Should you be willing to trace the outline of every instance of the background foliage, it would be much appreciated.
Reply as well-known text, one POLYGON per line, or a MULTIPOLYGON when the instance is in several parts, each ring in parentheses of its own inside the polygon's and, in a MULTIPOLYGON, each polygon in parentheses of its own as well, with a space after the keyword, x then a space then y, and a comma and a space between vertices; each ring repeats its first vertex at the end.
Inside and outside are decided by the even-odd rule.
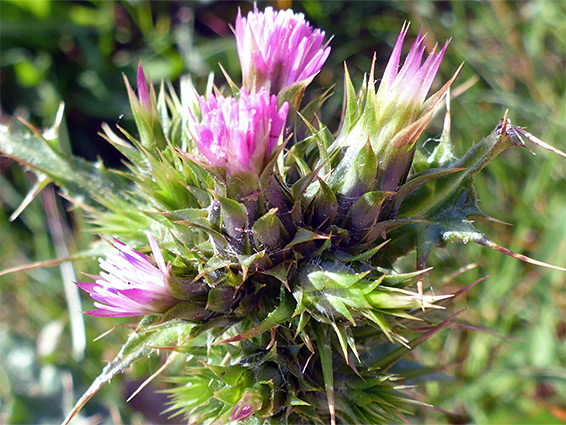
MULTIPOLYGON (((18 115, 39 126, 51 126, 60 100, 66 103, 65 123, 70 150, 92 160, 100 155, 108 166, 120 167, 120 156, 97 135, 103 121, 134 129, 121 73, 133 81, 139 59, 154 81, 173 80, 188 71, 202 87, 210 70, 222 84, 219 61, 235 81, 239 81, 239 64, 231 29, 239 7, 245 12, 253 6, 246 2, 38 1, 0 1, 1 124, 18 126, 18 115)), ((306 94, 314 97, 335 83, 335 94, 324 108, 322 120, 336 129, 341 109, 343 64, 345 60, 357 87, 376 50, 378 69, 383 70, 403 21, 412 21, 411 37, 422 27, 429 35, 430 46, 453 38, 436 82, 446 81, 463 60, 466 64, 454 87, 476 78, 476 84, 452 102, 453 139, 460 153, 491 131, 508 107, 512 121, 564 151, 566 127, 566 6, 562 1, 494 2, 355 2, 283 1, 271 4, 304 12, 313 25, 334 36, 330 59, 306 94)), ((460 317, 491 332, 456 329, 442 331, 414 353, 413 358, 427 366, 439 366, 437 380, 418 385, 415 395, 437 407, 406 418, 413 423, 564 423, 566 419, 566 335, 564 274, 536 268, 476 246, 451 245, 430 259, 435 269, 429 280, 435 284, 461 267, 474 262, 477 266, 445 284, 453 290, 491 272, 492 276, 450 307, 455 311, 468 307, 460 317)), ((129 330, 120 328, 98 343, 91 340, 115 325, 116 320, 82 317, 77 311, 91 308, 86 296, 81 307, 67 305, 76 295, 70 266, 34 270, 0 276, 0 423, 58 423, 127 337, 129 330)), ((486 222, 478 224, 491 238, 514 250, 543 261, 563 266, 566 255, 566 170, 560 158, 538 149, 536 158, 521 150, 510 150, 487 167, 477 181, 481 208, 488 214, 515 226, 486 222)), ((30 177, 8 158, 1 158, 0 269, 56 258, 85 247, 97 237, 85 231, 89 224, 48 188, 11 224, 9 218, 32 185, 30 177)), ((162 359, 153 358, 116 379, 86 406, 82 418, 94 415, 108 423, 166 422, 158 416, 165 395, 145 391, 126 405, 124 398, 136 388, 136 384, 157 370, 162 359)), ((98 271, 95 262, 74 262, 76 273, 98 271)), ((428 130, 428 137, 438 137, 442 121, 439 116, 428 130)))

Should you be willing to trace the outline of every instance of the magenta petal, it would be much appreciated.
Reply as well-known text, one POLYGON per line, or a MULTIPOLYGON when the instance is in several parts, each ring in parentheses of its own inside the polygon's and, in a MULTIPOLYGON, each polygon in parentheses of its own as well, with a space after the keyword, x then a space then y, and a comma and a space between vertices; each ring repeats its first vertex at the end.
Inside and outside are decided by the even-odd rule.
POLYGON ((146 232, 146 237, 148 238, 153 255, 156 262, 160 270, 164 273, 166 272, 166 266, 164 260, 163 255, 157 243, 151 234, 152 233, 146 232))
POLYGON ((98 285, 96 282, 74 282, 78 287, 89 293, 92 293, 94 288, 94 287, 98 285))
POLYGON ((117 291, 119 295, 123 295, 130 300, 143 305, 145 304, 149 304, 159 298, 159 294, 155 292, 151 292, 141 289, 134 288, 130 289, 126 289, 117 291))
POLYGON ((98 302, 110 305, 115 305, 118 307, 117 303, 123 304, 127 302, 127 300, 125 300, 121 301, 119 297, 117 300, 118 301, 113 303, 112 300, 111 294, 114 293, 114 296, 118 294, 117 290, 114 288, 107 288, 107 291, 106 295, 104 295, 94 292, 90 294, 91 298, 98 302))
POLYGON ((403 27, 395 45, 392 55, 391 55, 385 70, 384 73, 381 84, 386 88, 390 86, 393 82, 397 74, 398 67, 400 62, 402 46, 407 33, 408 32, 409 24, 403 25, 403 27))
POLYGON ((449 42, 448 40, 444 46, 442 50, 437 54, 434 57, 422 84, 422 98, 425 98, 439 69, 443 56, 448 46, 449 42))
POLYGON ((398 38, 384 73, 377 95, 383 118, 389 114, 393 114, 406 108, 410 109, 406 117, 418 116, 438 70, 447 45, 438 53, 433 50, 422 63, 426 47, 426 35, 420 30, 416 40, 412 45, 400 70, 398 69, 401 58, 402 45, 408 30, 408 25, 404 25, 398 38))
POLYGON ((137 316, 147 314, 143 312, 119 312, 108 310, 101 309, 97 309, 97 310, 88 311, 82 313, 87 314, 92 316, 103 317, 126 317, 137 316))

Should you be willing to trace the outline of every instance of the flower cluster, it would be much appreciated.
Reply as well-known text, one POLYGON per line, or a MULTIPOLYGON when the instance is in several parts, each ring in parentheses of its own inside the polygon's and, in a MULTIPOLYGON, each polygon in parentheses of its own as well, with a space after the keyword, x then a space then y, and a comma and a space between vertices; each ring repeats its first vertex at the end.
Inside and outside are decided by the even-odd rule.
MULTIPOLYGON (((254 421, 301 423, 398 423, 407 400, 396 380, 402 375, 388 372, 408 351, 451 321, 428 315, 426 328, 410 325, 433 309, 440 310, 455 294, 425 294, 422 287, 427 261, 433 249, 455 239, 475 242, 535 264, 542 264, 501 248, 472 226, 479 214, 473 176, 510 146, 524 146, 521 136, 533 141, 535 136, 505 121, 459 159, 452 153, 448 118, 441 140, 433 151, 416 156, 417 142, 444 98, 455 76, 429 96, 447 46, 425 55, 426 36, 420 32, 401 66, 403 44, 408 33, 408 24, 400 32, 378 88, 375 84, 375 62, 358 92, 346 72, 342 124, 334 135, 318 118, 326 93, 300 110, 304 90, 321 69, 331 52, 322 30, 313 28, 301 13, 256 8, 244 17, 238 12, 234 31, 244 79, 240 88, 229 79, 232 96, 213 86, 201 97, 188 80, 181 80, 181 95, 163 85, 158 97, 140 65, 136 93, 127 85, 139 139, 123 131, 127 141, 105 128, 107 140, 127 158, 128 170, 112 173, 86 162, 70 162, 67 169, 88 168, 72 182, 45 160, 37 166, 42 179, 45 175, 77 197, 77 205, 86 205, 98 232, 143 245, 147 236, 153 256, 148 256, 115 239, 115 254, 99 260, 101 271, 91 282, 76 283, 96 301, 91 315, 112 317, 146 315, 118 357, 96 381, 105 382, 136 360, 160 349, 176 351, 163 369, 178 355, 186 356, 187 373, 176 380, 171 410, 180 411, 202 424, 254 421), (416 248, 416 270, 396 270, 407 265, 403 259, 416 248), (148 230, 164 236, 159 246, 148 230), (392 351, 390 343, 405 346, 392 351)), ((55 147, 40 145, 47 156, 55 152, 55 147)), ((64 154, 58 155, 52 164, 62 164, 64 154)), ((29 165, 37 159, 24 157, 22 163, 29 165)), ((33 143, 33 138, 21 138, 22 143, 33 143)))

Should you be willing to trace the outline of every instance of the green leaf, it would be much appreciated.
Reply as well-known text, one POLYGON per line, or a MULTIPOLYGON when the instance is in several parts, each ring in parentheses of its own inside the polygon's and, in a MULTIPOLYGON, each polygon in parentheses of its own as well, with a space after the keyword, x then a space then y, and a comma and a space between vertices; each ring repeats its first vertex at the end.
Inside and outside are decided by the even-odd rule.
POLYGON ((236 404, 240 398, 241 394, 241 389, 239 388, 226 387, 219 390, 214 393, 214 398, 222 402, 226 405, 230 406, 236 404))
POLYGON ((159 323, 157 317, 153 316, 146 316, 141 321, 136 330, 129 338, 113 361, 109 363, 77 402, 63 423, 65 425, 69 423, 73 418, 82 408, 98 391, 102 386, 116 375, 124 370, 137 360, 157 352, 158 350, 149 347, 170 346, 178 342, 184 341, 188 336, 193 325, 181 322, 169 323, 159 323))
MULTIPOLYGON (((334 309, 337 312, 343 316, 354 326, 357 325, 352 315, 344 303, 340 298, 329 294, 327 294, 326 297, 327 300, 334 309)), ((335 321, 330 321, 333 323, 335 321)))
POLYGON ((349 210, 345 220, 347 223, 351 223, 351 227, 359 234, 370 229, 378 220, 383 201, 393 193, 391 192, 374 191, 365 193, 361 196, 358 199, 349 210))
POLYGON ((346 289, 358 282, 370 273, 369 271, 358 273, 353 273, 349 271, 336 272, 325 270, 316 270, 308 274, 308 278, 310 282, 317 290, 332 289, 346 289))
POLYGON ((183 209, 156 213, 157 214, 175 219, 175 220, 191 222, 200 222, 202 225, 206 225, 208 213, 205 209, 193 208, 187 208, 183 209))
POLYGON ((364 310, 360 313, 373 323, 378 326, 388 339, 393 343, 392 333, 392 329, 391 325, 387 320, 384 315, 378 312, 370 310, 364 310))
POLYGON ((234 302, 234 297, 235 293, 233 288, 229 287, 225 287, 221 288, 211 288, 208 294, 208 298, 206 306, 206 309, 215 312, 225 314, 229 313, 234 302))
POLYGON ((328 235, 318 234, 304 228, 299 228, 294 237, 285 248, 287 249, 294 246, 307 242, 311 241, 324 239, 328 239, 328 235))
POLYGON ((232 387, 239 385, 244 378, 245 380, 245 374, 251 370, 247 367, 244 367, 236 364, 228 366, 218 366, 205 363, 203 364, 210 370, 222 381, 232 387))
POLYGON ((383 283, 389 286, 399 286, 403 287, 407 285, 416 281, 416 279, 432 269, 433 267, 409 273, 395 274, 387 274, 383 275, 383 283))
POLYGON ((310 404, 298 398, 293 391, 289 391, 287 395, 287 399, 285 403, 286 405, 291 406, 310 406, 310 404))
POLYGON ((245 234, 245 230, 247 226, 247 211, 244 205, 228 198, 215 194, 215 199, 219 201, 221 208, 221 214, 226 234, 241 246, 245 246, 247 238, 245 234))
POLYGON ((246 279, 249 269, 260 261, 265 255, 265 251, 260 251, 250 255, 246 255, 238 254, 237 256, 238 260, 238 264, 239 264, 242 270, 242 282, 246 279))
POLYGON ((261 273, 271 276, 275 278, 285 285, 288 289, 289 286, 287 276, 288 278, 288 274, 285 263, 280 263, 280 264, 270 269, 266 270, 262 270, 261 273))
POLYGON ((107 172, 101 163, 94 163, 75 157, 67 157, 56 151, 39 137, 35 135, 0 131, 0 152, 39 173, 45 175, 60 186, 65 194, 79 203, 94 206, 99 205, 98 199, 112 199, 122 192, 126 192, 129 185, 127 180, 107 172))

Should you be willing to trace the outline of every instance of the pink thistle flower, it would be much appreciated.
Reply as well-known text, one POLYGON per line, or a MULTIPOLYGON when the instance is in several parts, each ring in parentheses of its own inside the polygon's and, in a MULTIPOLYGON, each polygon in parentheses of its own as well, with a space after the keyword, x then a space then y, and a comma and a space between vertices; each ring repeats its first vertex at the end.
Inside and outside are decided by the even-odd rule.
POLYGON ((89 293, 95 301, 94 305, 97 309, 86 313, 94 316, 121 317, 164 313, 180 301, 173 297, 169 285, 169 266, 165 264, 162 253, 154 238, 148 233, 148 238, 157 267, 152 263, 146 255, 134 250, 122 242, 115 240, 114 247, 119 251, 105 259, 99 258, 100 267, 103 271, 98 276, 94 276, 96 282, 75 283, 82 289, 89 293))
POLYGON ((433 114, 458 72, 452 78, 442 89, 425 101, 449 43, 448 40, 440 51, 436 54, 436 46, 423 62, 423 56, 426 46, 426 34, 423 35, 421 30, 405 59, 403 66, 399 69, 402 45, 408 30, 409 26, 405 25, 402 29, 386 68, 376 96, 376 102, 380 111, 380 146, 377 152, 380 156, 381 164, 378 172, 379 186, 380 190, 392 190, 404 182, 411 166, 416 141, 431 119, 433 114))
POLYGON ((276 94, 296 83, 302 83, 306 86, 315 75, 319 72, 330 53, 329 43, 323 44, 325 32, 318 29, 313 29, 302 13, 296 14, 291 10, 281 11, 274 11, 272 7, 267 7, 263 13, 255 7, 244 19, 239 11, 236 22, 235 33, 238 52, 242 67, 243 85, 256 92, 261 87, 266 87, 272 94, 276 94))
POLYGON ((225 169, 228 176, 240 173, 254 173, 259 175, 267 163, 283 131, 288 111, 288 104, 284 103, 278 110, 276 96, 270 96, 266 89, 262 88, 258 93, 249 94, 244 86, 240 91, 238 99, 212 95, 208 97, 208 102, 204 97, 200 97, 201 115, 201 122, 194 125, 196 143, 200 152, 211 166, 225 169))
MULTIPOLYGON (((346 175, 352 168, 354 162, 368 141, 378 161, 378 167, 376 176, 379 190, 386 191, 394 190, 405 181, 412 163, 417 140, 425 129, 459 71, 439 90, 426 99, 447 48, 448 41, 438 53, 435 48, 424 60, 426 35, 420 32, 400 68, 402 48, 409 26, 404 24, 376 92, 374 78, 375 58, 368 78, 364 83, 357 99, 352 98, 353 87, 348 75, 346 75, 346 86, 350 88, 343 117, 343 126, 338 137, 330 149, 347 148, 348 152, 344 154, 344 159, 326 183, 333 185, 342 184, 351 177, 356 180, 357 171, 353 170, 350 174, 346 175)), ((346 187, 352 187, 360 182, 352 180, 346 187)))

